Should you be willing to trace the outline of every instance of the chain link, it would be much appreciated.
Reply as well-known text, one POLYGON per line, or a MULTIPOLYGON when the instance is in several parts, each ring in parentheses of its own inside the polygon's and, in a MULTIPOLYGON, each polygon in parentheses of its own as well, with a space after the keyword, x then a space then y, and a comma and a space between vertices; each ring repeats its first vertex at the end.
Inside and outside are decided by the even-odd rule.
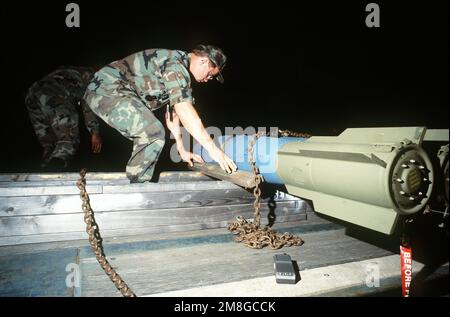
POLYGON ((304 242, 301 238, 286 232, 284 234, 280 234, 272 230, 270 227, 260 228, 260 204, 261 188, 260 190, 261 176, 256 165, 256 161, 254 155, 254 149, 257 139, 262 136, 267 134, 263 132, 257 132, 249 142, 248 150, 249 154, 249 158, 255 178, 255 186, 253 192, 255 199, 253 204, 255 212, 253 222, 249 222, 241 216, 238 216, 236 220, 231 222, 227 225, 227 229, 236 235, 235 242, 242 242, 248 247, 255 249, 260 249, 266 246, 270 246, 273 249, 279 249, 284 246, 288 247, 293 246, 301 246, 304 242))
POLYGON ((89 236, 89 242, 98 262, 102 268, 109 277, 116 287, 122 294, 125 297, 137 297, 134 293, 123 280, 107 260, 104 254, 102 243, 102 239, 100 233, 99 228, 95 220, 91 206, 89 196, 86 190, 86 181, 85 177, 86 173, 86 169, 81 169, 80 174, 81 178, 77 182, 77 186, 80 191, 80 197, 82 201, 82 208, 84 212, 84 220, 86 224, 86 231, 89 236))

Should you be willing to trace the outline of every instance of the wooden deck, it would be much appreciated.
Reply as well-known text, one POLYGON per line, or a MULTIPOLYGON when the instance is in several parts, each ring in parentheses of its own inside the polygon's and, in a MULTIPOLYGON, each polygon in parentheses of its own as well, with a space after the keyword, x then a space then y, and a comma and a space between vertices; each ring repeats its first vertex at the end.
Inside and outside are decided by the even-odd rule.
MULTIPOLYGON (((262 277, 273 276, 273 254, 286 252, 291 255, 301 270, 305 270, 332 265, 391 255, 393 253, 347 236, 344 229, 340 226, 310 215, 314 219, 275 226, 276 230, 300 235, 306 242, 303 246, 286 248, 279 250, 264 249, 258 250, 249 249, 233 240, 233 235, 223 228, 170 233, 140 235, 116 238, 106 238, 103 242, 105 252, 110 262, 138 296, 153 295, 166 292, 239 281, 262 277)), ((62 241, 0 247, 0 296, 121 296, 99 265, 86 240, 62 241), (75 264, 80 268, 80 287, 66 287, 66 279, 70 272, 66 272, 66 266, 75 264)))
MULTIPOLYGON (((87 189, 93 209, 103 237, 118 237, 130 235, 196 230, 200 229, 226 227, 227 222, 240 215, 250 219, 253 214, 253 204, 254 198, 252 193, 230 182, 218 181, 195 172, 167 172, 160 175, 160 183, 130 184, 123 173, 87 173, 87 189)), ((87 238, 78 189, 75 184, 80 175, 74 174, 4 174, 0 176, 0 245, 6 245, 71 240, 87 238)), ((298 198, 278 192, 262 200, 262 220, 266 222, 268 212, 275 214, 278 222, 301 220, 305 219, 308 205, 298 198)))
MULTIPOLYGON (((268 213, 277 216, 273 229, 298 235, 306 242, 302 246, 272 250, 268 248, 257 250, 250 249, 234 241, 234 236, 225 229, 226 223, 238 215, 253 218, 253 195, 245 189, 228 182, 215 180, 195 172, 162 173, 158 184, 129 184, 122 173, 88 173, 87 180, 92 205, 102 235, 105 254, 117 271, 138 296, 328 296, 364 295, 375 291, 365 286, 365 268, 369 262, 392 268, 383 280, 384 288, 398 286, 400 281, 394 263, 397 249, 353 236, 341 225, 319 216, 302 200, 275 190, 265 194, 262 206, 262 222, 267 223, 268 213), (289 287, 276 285, 273 273, 273 257, 274 253, 288 253, 296 263, 303 280, 289 287), (356 291, 339 293, 343 289, 356 291)), ((0 180, 0 296, 121 296, 97 262, 87 241, 78 191, 74 183, 78 178, 78 174, 1 174, 0 180)), ((424 267, 418 262, 416 269, 424 267)))

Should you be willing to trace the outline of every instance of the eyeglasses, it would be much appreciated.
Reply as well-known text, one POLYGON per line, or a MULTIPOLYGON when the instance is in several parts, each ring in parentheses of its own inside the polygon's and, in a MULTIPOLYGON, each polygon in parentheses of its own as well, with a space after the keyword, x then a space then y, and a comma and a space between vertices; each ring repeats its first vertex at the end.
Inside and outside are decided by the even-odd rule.
POLYGON ((213 75, 209 73, 208 74, 206 78, 207 80, 211 80, 215 78, 217 75, 213 75))
MULTIPOLYGON (((213 74, 214 70, 210 70, 212 71, 209 71, 206 78, 207 80, 211 80, 217 77, 219 73, 219 71, 217 74, 213 74)), ((214 65, 214 69, 216 68, 214 65)))

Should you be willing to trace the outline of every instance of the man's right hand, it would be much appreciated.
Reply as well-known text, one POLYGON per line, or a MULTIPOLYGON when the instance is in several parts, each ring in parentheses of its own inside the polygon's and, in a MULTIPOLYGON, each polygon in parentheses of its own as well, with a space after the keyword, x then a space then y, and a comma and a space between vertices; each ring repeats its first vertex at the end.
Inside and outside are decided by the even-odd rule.
POLYGON ((188 132, 192 135, 194 139, 198 141, 205 149, 207 149, 212 159, 216 161, 225 172, 231 173, 237 170, 237 167, 233 161, 219 148, 215 145, 209 134, 204 127, 192 103, 188 102, 182 102, 174 105, 175 111, 179 119, 188 132))
POLYGON ((235 164, 232 159, 231 159, 220 149, 216 147, 215 149, 210 152, 209 153, 212 159, 216 161, 220 166, 223 170, 229 173, 235 172, 237 170, 237 166, 235 164))

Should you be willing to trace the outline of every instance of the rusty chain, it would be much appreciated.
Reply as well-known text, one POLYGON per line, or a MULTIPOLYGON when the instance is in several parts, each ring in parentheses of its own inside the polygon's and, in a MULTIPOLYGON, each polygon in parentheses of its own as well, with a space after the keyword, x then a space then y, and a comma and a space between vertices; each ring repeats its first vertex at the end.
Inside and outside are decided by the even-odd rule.
MULTIPOLYGON (((261 176, 255 162, 254 153, 254 146, 257 140, 261 136, 266 134, 262 132, 257 132, 249 143, 249 157, 255 177, 255 187, 253 191, 255 198, 253 205, 255 210, 254 215, 254 222, 249 222, 244 218, 239 216, 236 221, 229 223, 227 227, 233 234, 237 235, 236 240, 251 248, 258 249, 269 246, 273 249, 279 249, 283 247, 300 246, 305 242, 302 239, 286 232, 283 235, 273 231, 270 227, 260 228, 260 200, 261 190, 259 186, 261 182, 261 176)), ((102 244, 102 240, 90 203, 89 196, 86 190, 86 169, 81 169, 80 174, 81 178, 77 182, 77 186, 80 191, 80 197, 82 201, 82 208, 84 212, 84 220, 86 224, 86 231, 89 236, 89 242, 99 264, 114 284, 124 297, 136 297, 135 293, 131 290, 111 265, 105 257, 102 244)), ((292 136, 308 138, 308 134, 292 132, 288 130, 278 130, 282 136, 292 136)))
POLYGON ((278 129, 278 132, 281 136, 286 137, 290 136, 294 137, 305 138, 309 138, 312 136, 309 134, 305 133, 295 132, 288 130, 284 130, 278 129))
POLYGON ((127 285, 111 265, 105 257, 102 244, 102 240, 97 223, 96 223, 92 209, 90 205, 90 201, 89 196, 86 190, 86 181, 85 177, 87 170, 83 168, 80 172, 81 178, 77 182, 77 186, 80 191, 80 197, 82 201, 82 208, 84 212, 84 220, 86 224, 86 231, 89 236, 89 242, 99 264, 114 284, 124 297, 136 297, 135 293, 127 285))
POLYGON ((264 228, 260 228, 260 199, 261 191, 260 186, 261 180, 261 176, 257 167, 254 152, 254 147, 258 138, 266 134, 263 132, 257 132, 249 142, 248 150, 249 154, 249 160, 251 164, 255 179, 255 186, 253 192, 255 199, 253 204, 255 212, 253 222, 249 222, 243 216, 238 216, 236 220, 231 222, 227 225, 227 229, 236 235, 235 242, 242 242, 248 247, 255 249, 260 249, 266 246, 270 246, 273 249, 279 249, 284 246, 288 247, 293 246, 301 246, 304 242, 301 238, 286 232, 282 234, 280 234, 274 231, 268 226, 264 228))

